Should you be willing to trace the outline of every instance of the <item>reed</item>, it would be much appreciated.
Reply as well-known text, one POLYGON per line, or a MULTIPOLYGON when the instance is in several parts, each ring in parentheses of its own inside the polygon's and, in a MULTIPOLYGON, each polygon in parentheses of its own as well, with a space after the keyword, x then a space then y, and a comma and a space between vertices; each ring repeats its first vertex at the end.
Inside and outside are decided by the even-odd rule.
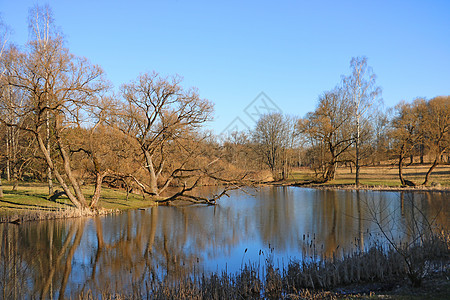
MULTIPOLYGON (((376 244, 366 251, 357 250, 340 258, 336 256, 329 258, 317 258, 306 261, 292 260, 285 267, 279 268, 275 266, 270 256, 266 258, 264 268, 254 264, 245 264, 238 273, 230 274, 226 272, 217 273, 192 275, 176 281, 165 279, 155 280, 135 285, 132 291, 123 293, 116 291, 103 291, 99 297, 103 299, 336 299, 341 296, 332 289, 352 284, 388 283, 392 286, 397 283, 404 282, 409 276, 408 268, 400 254, 394 249, 376 244)), ((416 263, 426 266, 425 276, 435 273, 440 273, 447 277, 450 269, 450 241, 448 233, 440 233, 409 250, 416 263)), ((89 292, 79 296, 79 299, 94 299, 93 293, 89 292)))
POLYGON ((42 209, 28 210, 26 214, 12 214, 4 216, 0 216, 0 223, 13 223, 17 224, 29 221, 49 220, 54 219, 62 219, 82 217, 90 217, 98 215, 104 215, 116 212, 119 210, 107 209, 102 209, 92 210, 87 208, 85 209, 80 209, 72 207, 67 208, 42 209))

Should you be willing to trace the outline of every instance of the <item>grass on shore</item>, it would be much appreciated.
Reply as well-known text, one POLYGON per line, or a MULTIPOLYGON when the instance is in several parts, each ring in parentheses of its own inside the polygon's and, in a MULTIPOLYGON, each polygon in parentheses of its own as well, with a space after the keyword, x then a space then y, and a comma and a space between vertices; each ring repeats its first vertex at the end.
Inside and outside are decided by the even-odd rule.
MULTIPOLYGON (((398 168, 394 165, 381 165, 379 166, 369 166, 361 167, 360 174, 360 179, 361 185, 371 187, 386 187, 397 188, 402 186, 398 177, 398 168)), ((338 185, 343 186, 354 185, 355 179, 355 172, 354 167, 351 173, 350 168, 339 167, 336 172, 336 179, 322 184, 322 186, 333 186, 338 185)), ((417 164, 403 167, 404 178, 412 181, 417 184, 422 184, 426 173, 431 165, 427 164, 421 165, 417 164)), ((450 165, 446 164, 447 165, 438 165, 431 174, 429 185, 433 184, 443 187, 450 187, 450 165)), ((293 171, 291 176, 287 182, 302 182, 311 181, 315 179, 313 171, 307 168, 301 168, 293 171)))
MULTIPOLYGON (((50 200, 48 193, 48 186, 44 183, 38 183, 32 182, 20 183, 16 191, 13 191, 12 184, 7 182, 3 184, 3 192, 4 196, 0 200, 0 221, 6 221, 16 219, 24 220, 43 219, 49 219, 53 216, 72 217, 83 215, 90 215, 89 211, 83 212, 78 211, 70 202, 68 198, 64 195, 54 200, 50 200)), ((130 193, 127 201, 126 192, 105 187, 103 187, 101 198, 98 205, 100 213, 104 213, 110 211, 142 208, 155 205, 154 201, 148 197, 144 200, 142 196, 130 193)), ((85 186, 83 188, 88 202, 94 191, 92 186, 85 186)), ((55 185, 55 190, 63 190, 55 185)))

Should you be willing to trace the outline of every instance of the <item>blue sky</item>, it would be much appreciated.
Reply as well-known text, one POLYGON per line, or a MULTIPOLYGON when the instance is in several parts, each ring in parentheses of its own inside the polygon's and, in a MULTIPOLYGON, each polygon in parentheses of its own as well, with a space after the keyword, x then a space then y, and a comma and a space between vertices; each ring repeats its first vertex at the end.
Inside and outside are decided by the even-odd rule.
POLYGON ((28 37, 27 17, 29 8, 36 3, 49 4, 53 11, 55 21, 65 35, 69 49, 74 54, 87 57, 90 61, 103 67, 108 78, 118 91, 120 85, 134 79, 141 73, 155 70, 163 74, 178 74, 184 77, 184 87, 198 87, 201 96, 215 102, 215 121, 210 125, 218 134, 237 118, 245 126, 254 127, 254 121, 244 111, 260 93, 264 92, 281 111, 292 115, 303 116, 314 109, 319 95, 326 90, 332 89, 340 80, 341 75, 350 74, 349 63, 352 57, 365 55, 377 78, 377 84, 382 87, 385 106, 390 107, 402 100, 410 101, 417 97, 431 98, 440 95, 450 95, 450 1, 213 1, 167 0, 163 1, 63 0, 54 1, 0 0, 0 12, 4 22, 14 30, 10 40, 24 46, 28 37))

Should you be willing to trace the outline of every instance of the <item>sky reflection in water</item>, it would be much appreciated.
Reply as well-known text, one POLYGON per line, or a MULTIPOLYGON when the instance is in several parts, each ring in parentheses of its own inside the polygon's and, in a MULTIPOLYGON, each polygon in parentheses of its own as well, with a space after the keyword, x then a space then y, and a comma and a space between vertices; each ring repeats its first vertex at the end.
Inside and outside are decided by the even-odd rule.
POLYGON ((21 292, 28 297, 57 297, 60 293, 71 295, 79 293, 82 289, 95 291, 102 290, 128 291, 135 284, 141 285, 157 277, 166 276, 171 279, 176 280, 193 272, 238 271, 244 263, 262 264, 270 256, 278 266, 286 266, 290 259, 306 259, 326 257, 369 247, 380 237, 378 228, 373 221, 374 211, 379 218, 385 220, 385 225, 397 240, 406 240, 414 229, 413 220, 434 219, 439 226, 449 227, 449 205, 448 195, 444 193, 422 193, 330 191, 290 187, 265 187, 257 191, 251 191, 247 194, 240 191, 231 192, 231 198, 223 197, 216 206, 158 207, 95 218, 27 223, 20 226, 1 224, 2 234, 2 277, 4 286, 21 286, 21 292))

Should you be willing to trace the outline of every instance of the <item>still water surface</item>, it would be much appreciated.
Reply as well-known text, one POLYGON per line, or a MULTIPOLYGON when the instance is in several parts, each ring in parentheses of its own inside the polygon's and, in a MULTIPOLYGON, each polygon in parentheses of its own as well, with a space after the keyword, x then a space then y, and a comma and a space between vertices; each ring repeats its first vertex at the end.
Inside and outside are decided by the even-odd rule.
POLYGON ((152 278, 170 278, 174 280, 196 272, 236 272, 246 263, 257 265, 269 258, 282 268, 292 259, 303 260, 319 259, 370 247, 376 241, 383 242, 379 229, 373 219, 383 220, 384 229, 397 240, 405 240, 418 229, 415 225, 426 220, 434 220, 436 225, 450 228, 449 193, 422 193, 333 191, 288 187, 266 187, 246 194, 240 191, 231 192, 229 198, 222 198, 217 206, 156 207, 101 217, 26 223, 21 225, 0 224, 1 240, 0 282, 3 293, 0 298, 9 298, 15 295, 40 298, 57 298, 62 295, 67 297, 88 290, 95 292, 109 290, 124 292, 132 290, 133 286, 151 282, 152 278))

